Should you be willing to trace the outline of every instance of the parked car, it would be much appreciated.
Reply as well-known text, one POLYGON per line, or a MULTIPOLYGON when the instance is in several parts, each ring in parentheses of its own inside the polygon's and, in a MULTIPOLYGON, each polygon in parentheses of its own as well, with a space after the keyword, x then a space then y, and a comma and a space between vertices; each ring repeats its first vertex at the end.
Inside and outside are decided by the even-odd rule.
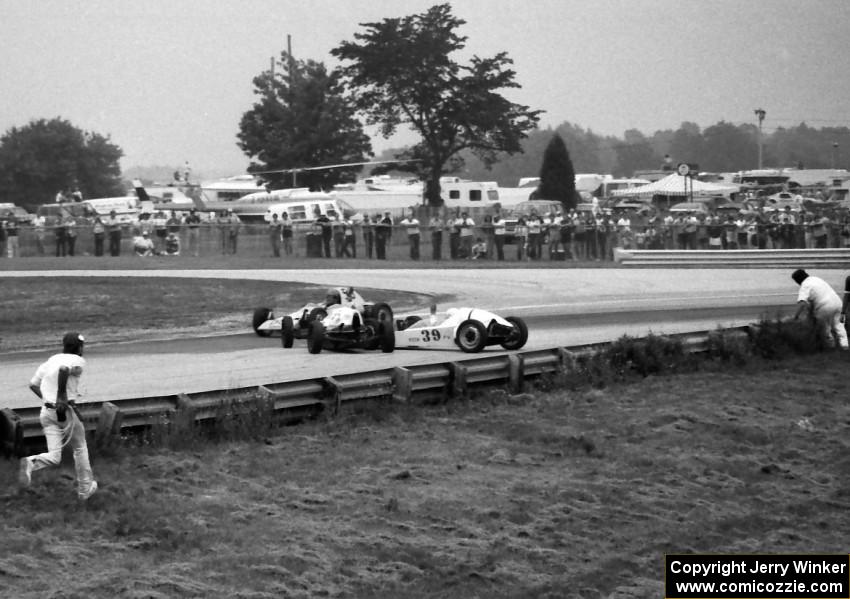
POLYGON ((669 212, 674 214, 685 213, 703 214, 707 215, 709 212, 705 204, 701 202, 681 202, 670 207, 669 212))

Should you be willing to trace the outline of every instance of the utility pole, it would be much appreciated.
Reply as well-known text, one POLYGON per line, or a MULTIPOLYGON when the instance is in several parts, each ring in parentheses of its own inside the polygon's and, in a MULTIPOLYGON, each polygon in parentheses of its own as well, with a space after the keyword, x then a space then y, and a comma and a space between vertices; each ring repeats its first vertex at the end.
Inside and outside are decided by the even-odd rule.
POLYGON ((761 170, 763 161, 763 148, 762 125, 764 119, 766 115, 766 110, 759 108, 754 111, 756 116, 758 120, 758 169, 761 170))

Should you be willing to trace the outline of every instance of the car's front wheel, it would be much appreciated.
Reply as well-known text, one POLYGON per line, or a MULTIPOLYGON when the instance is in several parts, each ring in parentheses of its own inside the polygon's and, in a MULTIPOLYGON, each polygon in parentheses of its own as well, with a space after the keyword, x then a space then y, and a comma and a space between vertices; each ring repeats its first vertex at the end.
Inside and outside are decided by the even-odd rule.
POLYGON ((282 320, 282 348, 292 348, 294 341, 294 323, 292 317, 288 316, 284 316, 282 320))
POLYGON ((325 329, 323 323, 319 320, 310 321, 309 332, 307 338, 307 342, 308 352, 311 354, 318 354, 322 351, 325 335, 325 329))
POLYGON ((394 351, 395 347, 395 333, 391 321, 382 321, 378 323, 378 333, 379 347, 383 353, 390 353, 394 351))
POLYGON ((485 326, 477 321, 469 319, 465 321, 458 327, 456 337, 456 342, 462 351, 468 353, 477 353, 484 349, 487 343, 487 334, 485 326))
POLYGON ((513 331, 506 341, 501 344, 504 349, 509 350, 517 350, 521 348, 526 344, 528 337, 528 331, 526 323, 521 318, 512 316, 504 318, 513 325, 514 329, 513 331))
POLYGON ((253 315, 252 324, 253 329, 256 334, 261 337, 268 337, 271 335, 271 331, 258 329, 259 327, 273 316, 270 309, 263 307, 255 310, 253 315))

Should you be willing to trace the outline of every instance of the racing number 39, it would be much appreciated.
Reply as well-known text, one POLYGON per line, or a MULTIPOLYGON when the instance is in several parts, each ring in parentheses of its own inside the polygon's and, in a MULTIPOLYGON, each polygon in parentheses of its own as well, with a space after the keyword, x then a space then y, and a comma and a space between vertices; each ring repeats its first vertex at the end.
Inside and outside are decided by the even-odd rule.
POLYGON ((422 340, 425 342, 436 341, 440 341, 441 337, 440 331, 436 329, 431 330, 422 330, 422 340))

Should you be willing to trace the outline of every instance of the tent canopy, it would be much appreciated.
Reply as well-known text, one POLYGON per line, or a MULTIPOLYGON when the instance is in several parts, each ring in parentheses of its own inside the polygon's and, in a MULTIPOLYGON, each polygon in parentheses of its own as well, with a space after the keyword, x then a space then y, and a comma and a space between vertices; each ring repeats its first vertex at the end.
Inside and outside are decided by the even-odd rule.
POLYGON ((657 181, 638 187, 616 190, 612 192, 612 196, 651 196, 655 195, 674 196, 709 195, 726 195, 730 193, 739 191, 739 187, 735 185, 723 185, 705 182, 681 176, 677 173, 673 173, 657 181))

